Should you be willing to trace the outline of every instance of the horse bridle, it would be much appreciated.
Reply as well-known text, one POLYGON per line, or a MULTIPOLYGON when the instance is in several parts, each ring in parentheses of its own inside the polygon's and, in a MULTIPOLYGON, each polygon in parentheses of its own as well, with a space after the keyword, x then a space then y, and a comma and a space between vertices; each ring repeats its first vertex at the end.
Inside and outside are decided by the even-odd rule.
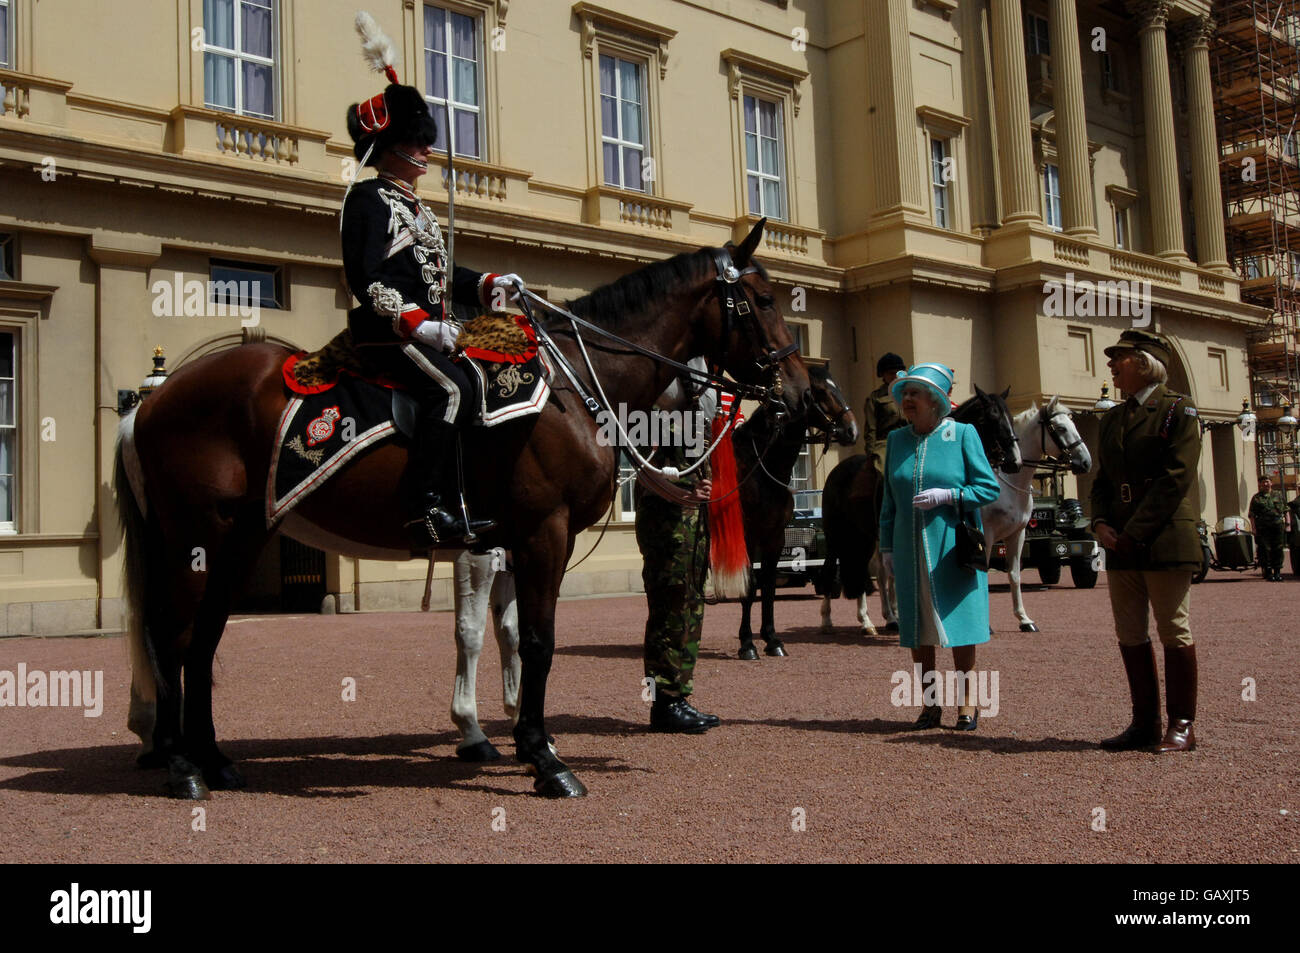
POLYGON ((1045 415, 1040 411, 1039 420, 1041 443, 1045 455, 1046 451, 1047 436, 1050 436, 1060 452, 1057 456, 1046 456, 1041 460, 1024 460, 1025 463, 1032 464, 1038 469, 1061 470, 1072 469, 1072 464, 1067 460, 1062 462, 1061 457, 1070 457, 1075 449, 1085 443, 1081 437, 1069 444, 1064 443, 1060 433, 1064 429, 1053 426, 1052 421, 1059 416, 1069 416, 1069 410, 1062 408, 1052 414, 1045 415))
POLYGON ((743 270, 737 268, 727 247, 712 249, 717 274, 715 288, 722 322, 719 359, 710 360, 715 374, 722 365, 720 358, 725 352, 734 325, 738 323, 749 341, 751 349, 756 356, 755 365, 759 374, 768 373, 765 399, 771 403, 783 396, 784 386, 779 367, 780 362, 797 351, 797 344, 792 343, 779 349, 773 348, 757 318, 741 279, 744 275, 760 273, 758 267, 752 262, 743 270))

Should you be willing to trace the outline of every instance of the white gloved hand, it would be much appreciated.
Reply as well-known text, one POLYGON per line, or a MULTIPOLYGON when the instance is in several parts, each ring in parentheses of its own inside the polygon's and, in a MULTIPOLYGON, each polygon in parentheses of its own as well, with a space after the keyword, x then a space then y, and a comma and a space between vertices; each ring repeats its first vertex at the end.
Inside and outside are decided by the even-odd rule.
POLYGON ((412 338, 422 343, 446 353, 451 353, 455 348, 459 330, 456 326, 447 322, 431 320, 424 320, 412 332, 412 338))
POLYGON ((492 280, 492 292, 489 296, 490 304, 497 310, 505 310, 496 306, 501 300, 496 289, 500 289, 504 293, 505 299, 510 304, 519 305, 521 301, 521 292, 516 286, 524 287, 523 279, 517 274, 511 273, 497 276, 492 280))
POLYGON ((892 552, 881 552, 881 560, 883 571, 887 576, 894 576, 894 561, 892 552))
POLYGON ((927 511, 942 505, 952 504, 955 498, 955 493, 952 489, 944 488, 935 488, 923 491, 915 496, 912 502, 915 509, 927 511))

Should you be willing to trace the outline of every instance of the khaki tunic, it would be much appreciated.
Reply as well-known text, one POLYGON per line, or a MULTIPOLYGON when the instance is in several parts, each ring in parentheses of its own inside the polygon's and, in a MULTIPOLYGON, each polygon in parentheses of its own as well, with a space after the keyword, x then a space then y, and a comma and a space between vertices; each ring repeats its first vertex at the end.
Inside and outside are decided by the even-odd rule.
POLYGON ((888 433, 906 424, 889 390, 889 385, 883 384, 871 392, 864 406, 863 426, 864 440, 867 453, 872 457, 877 471, 883 474, 888 433))
POLYGON ((1106 552, 1108 570, 1198 570, 1201 564, 1201 545, 1196 526, 1200 508, 1195 497, 1201 444, 1197 410, 1189 399, 1158 385, 1144 403, 1131 409, 1128 400, 1107 412, 1101 420, 1098 447, 1099 472, 1091 491, 1092 517, 1135 539, 1142 547, 1136 556, 1125 557, 1113 551, 1106 552))

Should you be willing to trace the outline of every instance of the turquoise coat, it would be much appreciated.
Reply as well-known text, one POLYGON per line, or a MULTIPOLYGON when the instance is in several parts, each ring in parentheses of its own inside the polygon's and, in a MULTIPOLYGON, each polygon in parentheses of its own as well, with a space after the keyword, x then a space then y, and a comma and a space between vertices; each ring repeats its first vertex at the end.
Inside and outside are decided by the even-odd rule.
POLYGON ((989 605, 987 573, 967 570, 958 565, 953 551, 958 513, 955 505, 944 505, 925 512, 913 509, 912 498, 923 489, 941 488, 958 489, 966 512, 981 526, 978 508, 996 500, 1001 492, 974 427, 946 418, 929 435, 919 437, 909 425, 893 431, 888 436, 885 466, 886 476, 880 523, 880 550, 893 552, 901 646, 918 646, 920 599, 918 571, 926 571, 944 647, 985 643, 989 637, 989 605), (919 554, 917 540, 924 540, 919 554))

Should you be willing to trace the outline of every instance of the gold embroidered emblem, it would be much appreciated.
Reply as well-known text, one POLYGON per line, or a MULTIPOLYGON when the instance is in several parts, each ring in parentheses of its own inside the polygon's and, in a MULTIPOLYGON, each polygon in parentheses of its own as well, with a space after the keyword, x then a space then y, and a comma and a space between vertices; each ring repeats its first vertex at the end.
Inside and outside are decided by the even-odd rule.
POLYGON ((497 376, 496 381, 498 389, 498 396, 503 399, 507 399, 513 396, 520 387, 532 384, 536 376, 530 372, 521 372, 518 365, 511 364, 505 366, 497 376))
POLYGON ((301 457, 315 466, 319 467, 321 463, 324 453, 323 449, 307 450, 304 445, 300 435, 295 435, 292 440, 287 442, 286 446, 294 451, 301 457))

